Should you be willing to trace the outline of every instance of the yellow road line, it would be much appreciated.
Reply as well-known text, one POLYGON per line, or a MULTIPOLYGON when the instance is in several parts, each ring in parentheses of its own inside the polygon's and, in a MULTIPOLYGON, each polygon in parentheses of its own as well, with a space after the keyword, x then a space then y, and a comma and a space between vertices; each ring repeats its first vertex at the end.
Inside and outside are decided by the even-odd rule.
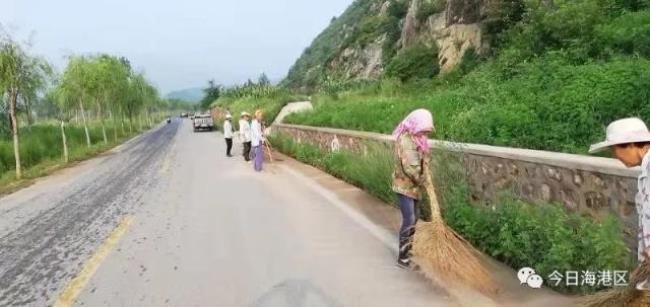
POLYGON ((119 242, 122 236, 126 233, 133 221, 133 216, 126 216, 111 233, 94 253, 86 262, 76 277, 69 282, 54 304, 55 307, 64 307, 71 306, 90 280, 103 261, 119 242))

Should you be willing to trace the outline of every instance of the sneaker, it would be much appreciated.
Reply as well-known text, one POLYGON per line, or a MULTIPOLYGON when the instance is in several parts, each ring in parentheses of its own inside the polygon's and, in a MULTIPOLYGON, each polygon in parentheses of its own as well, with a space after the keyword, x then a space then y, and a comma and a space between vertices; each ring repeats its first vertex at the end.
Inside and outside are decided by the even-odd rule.
POLYGON ((400 267, 405 269, 409 269, 411 267, 411 263, 410 259, 406 258, 401 258, 397 260, 397 265, 400 267))
POLYGON ((643 281, 636 284, 636 289, 640 291, 649 291, 650 289, 650 283, 647 278, 646 280, 643 281))

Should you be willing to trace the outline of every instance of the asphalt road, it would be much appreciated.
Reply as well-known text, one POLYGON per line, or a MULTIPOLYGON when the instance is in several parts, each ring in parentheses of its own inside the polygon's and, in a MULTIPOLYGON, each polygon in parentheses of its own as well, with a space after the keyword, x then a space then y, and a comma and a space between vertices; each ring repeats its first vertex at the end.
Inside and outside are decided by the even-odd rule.
POLYGON ((44 179, 32 186, 0 199, 0 306, 35 306, 72 304, 76 306, 451 306, 454 302, 419 275, 396 267, 393 242, 372 231, 374 226, 350 213, 341 202, 334 203, 327 193, 284 167, 276 167, 257 174, 241 157, 225 158, 225 145, 220 133, 192 133, 189 121, 175 120, 171 123, 149 132, 102 156, 44 179))

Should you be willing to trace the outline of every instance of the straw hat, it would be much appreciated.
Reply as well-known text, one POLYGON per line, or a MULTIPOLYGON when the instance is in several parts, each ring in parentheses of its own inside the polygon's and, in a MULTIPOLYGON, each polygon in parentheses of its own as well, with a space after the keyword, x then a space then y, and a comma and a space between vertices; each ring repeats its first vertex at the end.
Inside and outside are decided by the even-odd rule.
POLYGON ((250 117, 250 114, 249 113, 244 111, 245 112, 241 112, 240 118, 241 117, 247 116, 250 117))
POLYGON ((650 142, 650 132, 644 122, 638 118, 625 118, 613 122, 607 127, 606 134, 606 141, 591 145, 589 153, 595 153, 615 145, 633 143, 650 142))
POLYGON ((231 119, 232 118, 231 114, 226 114, 225 118, 227 119, 231 119))

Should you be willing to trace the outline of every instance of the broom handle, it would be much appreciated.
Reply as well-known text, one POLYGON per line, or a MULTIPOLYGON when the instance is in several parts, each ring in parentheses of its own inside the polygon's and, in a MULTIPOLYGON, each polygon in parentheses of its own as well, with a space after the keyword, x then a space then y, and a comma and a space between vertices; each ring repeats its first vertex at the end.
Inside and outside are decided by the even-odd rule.
POLYGON ((433 221, 442 219, 440 208, 440 205, 438 201, 437 194, 434 187, 432 179, 431 171, 427 163, 423 164, 424 171, 423 169, 423 174, 425 177, 424 186, 429 197, 430 204, 431 210, 431 216, 433 221))

